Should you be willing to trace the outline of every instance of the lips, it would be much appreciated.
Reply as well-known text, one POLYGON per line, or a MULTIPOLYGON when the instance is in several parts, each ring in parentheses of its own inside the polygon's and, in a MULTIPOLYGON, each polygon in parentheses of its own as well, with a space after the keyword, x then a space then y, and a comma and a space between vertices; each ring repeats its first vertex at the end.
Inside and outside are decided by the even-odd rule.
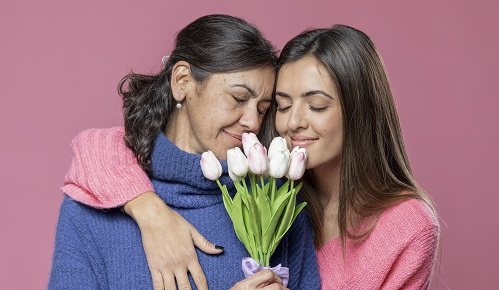
POLYGON ((242 142, 242 134, 236 134, 228 132, 224 130, 224 132, 235 139, 236 139, 241 142, 242 142))
POLYGON ((310 145, 319 139, 320 138, 315 138, 299 135, 295 135, 290 137, 291 144, 293 148, 297 146, 302 147, 306 147, 310 145))

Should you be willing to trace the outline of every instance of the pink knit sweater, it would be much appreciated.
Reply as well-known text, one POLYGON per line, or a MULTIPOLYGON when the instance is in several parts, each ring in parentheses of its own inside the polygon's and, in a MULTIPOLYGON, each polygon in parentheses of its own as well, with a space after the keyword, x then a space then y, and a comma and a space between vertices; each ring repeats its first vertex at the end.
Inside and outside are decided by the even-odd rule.
MULTIPOLYGON (((340 239, 333 239, 317 251, 323 289, 426 289, 429 285, 439 238, 439 225, 433 213, 426 204, 418 200, 409 200, 384 211, 380 217, 372 233, 362 241, 347 241, 346 254, 343 258, 340 239)), ((123 140, 124 130, 120 126, 108 129, 92 129, 84 131, 74 138, 72 142, 73 160, 62 190, 72 198, 95 208, 110 208, 122 205, 139 194, 148 191, 154 191, 149 179, 139 166, 132 152, 128 149, 123 140)))
POLYGON ((317 251, 323 289, 426 289, 429 284, 439 238, 439 228, 438 223, 433 213, 425 203, 414 198, 384 211, 378 220, 374 229, 364 241, 356 241, 348 240, 346 244, 346 254, 344 259, 343 257, 340 239, 333 239, 317 251))

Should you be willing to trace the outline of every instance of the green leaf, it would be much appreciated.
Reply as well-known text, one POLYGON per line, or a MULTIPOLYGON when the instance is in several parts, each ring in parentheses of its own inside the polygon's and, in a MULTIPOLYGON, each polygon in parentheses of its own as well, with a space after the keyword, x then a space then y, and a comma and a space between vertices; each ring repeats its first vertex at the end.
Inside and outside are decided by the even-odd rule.
MULTIPOLYGON (((265 194, 261 194, 257 199, 261 216, 260 218, 261 224, 260 229, 263 231, 263 230, 267 230, 271 222, 272 214, 270 203, 270 201, 267 195, 265 194)), ((266 232, 262 232, 262 250, 264 253, 268 251, 268 243, 265 242, 265 233, 266 232)))
POLYGON ((292 219, 291 225, 293 224, 296 219, 296 218, 303 209, 308 204, 305 202, 300 203, 296 208, 295 208, 293 216, 293 221, 292 219))
POLYGON ((263 248, 269 250, 274 236, 276 233, 276 229, 279 227, 282 214, 286 206, 290 202, 286 201, 292 196, 292 192, 290 192, 286 195, 281 195, 278 201, 277 208, 273 211, 272 216, 270 222, 264 232, 262 240, 263 244, 263 248))
POLYGON ((231 217, 236 234, 241 242, 245 245, 248 245, 248 238, 246 229, 244 223, 242 204, 241 194, 237 193, 236 194, 233 200, 231 217))
POLYGON ((274 241, 275 245, 277 245, 284 235, 289 229, 291 225, 293 218, 296 201, 296 191, 292 190, 291 196, 289 199, 284 212, 280 221, 277 231, 274 236, 276 238, 274 241))
POLYGON ((274 200, 278 199, 278 198, 284 194, 288 193, 290 191, 289 188, 290 184, 290 180, 288 179, 284 184, 279 187, 275 193, 274 200))
POLYGON ((227 212, 231 218, 232 221, 232 206, 233 202, 231 198, 225 185, 224 186, 222 190, 222 196, 224 205, 227 212))
POLYGON ((242 208, 242 212, 244 227, 245 227, 248 239, 248 244, 244 244, 250 255, 252 257, 256 260, 257 254, 257 247, 254 233, 253 232, 252 225, 251 227, 252 221, 250 215, 249 208, 243 204, 242 208))

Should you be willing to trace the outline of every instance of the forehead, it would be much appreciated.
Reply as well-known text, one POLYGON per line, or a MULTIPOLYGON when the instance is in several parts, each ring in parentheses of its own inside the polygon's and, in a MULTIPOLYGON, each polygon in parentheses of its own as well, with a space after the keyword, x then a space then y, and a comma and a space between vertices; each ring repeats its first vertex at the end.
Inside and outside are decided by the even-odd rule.
POLYGON ((258 68, 248 70, 224 73, 218 73, 211 75, 207 81, 207 84, 211 84, 215 86, 222 86, 224 90, 229 89, 245 91, 256 96, 264 95, 267 97, 271 94, 274 86, 275 78, 275 70, 269 66, 258 68))
POLYGON ((310 56, 307 56, 292 62, 284 64, 280 69, 277 77, 276 90, 281 91, 295 91, 299 92, 310 91, 320 89, 332 92, 336 92, 336 87, 326 67, 314 57, 310 56))

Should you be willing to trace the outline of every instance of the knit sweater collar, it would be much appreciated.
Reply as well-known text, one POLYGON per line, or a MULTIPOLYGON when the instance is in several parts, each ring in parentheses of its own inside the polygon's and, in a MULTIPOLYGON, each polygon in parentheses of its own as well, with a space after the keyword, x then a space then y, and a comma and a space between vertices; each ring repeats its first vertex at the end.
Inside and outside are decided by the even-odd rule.
MULTIPOLYGON (((161 132, 156 138, 151 157, 152 163, 152 178, 161 181, 172 183, 176 183, 188 185, 194 189, 199 189, 194 194, 214 194, 221 195, 216 182, 206 179, 203 174, 200 164, 201 155, 189 153, 181 150, 174 144, 161 132)), ((220 181, 227 186, 230 191, 234 186, 228 175, 227 162, 223 160, 221 162, 223 172, 220 181)))

